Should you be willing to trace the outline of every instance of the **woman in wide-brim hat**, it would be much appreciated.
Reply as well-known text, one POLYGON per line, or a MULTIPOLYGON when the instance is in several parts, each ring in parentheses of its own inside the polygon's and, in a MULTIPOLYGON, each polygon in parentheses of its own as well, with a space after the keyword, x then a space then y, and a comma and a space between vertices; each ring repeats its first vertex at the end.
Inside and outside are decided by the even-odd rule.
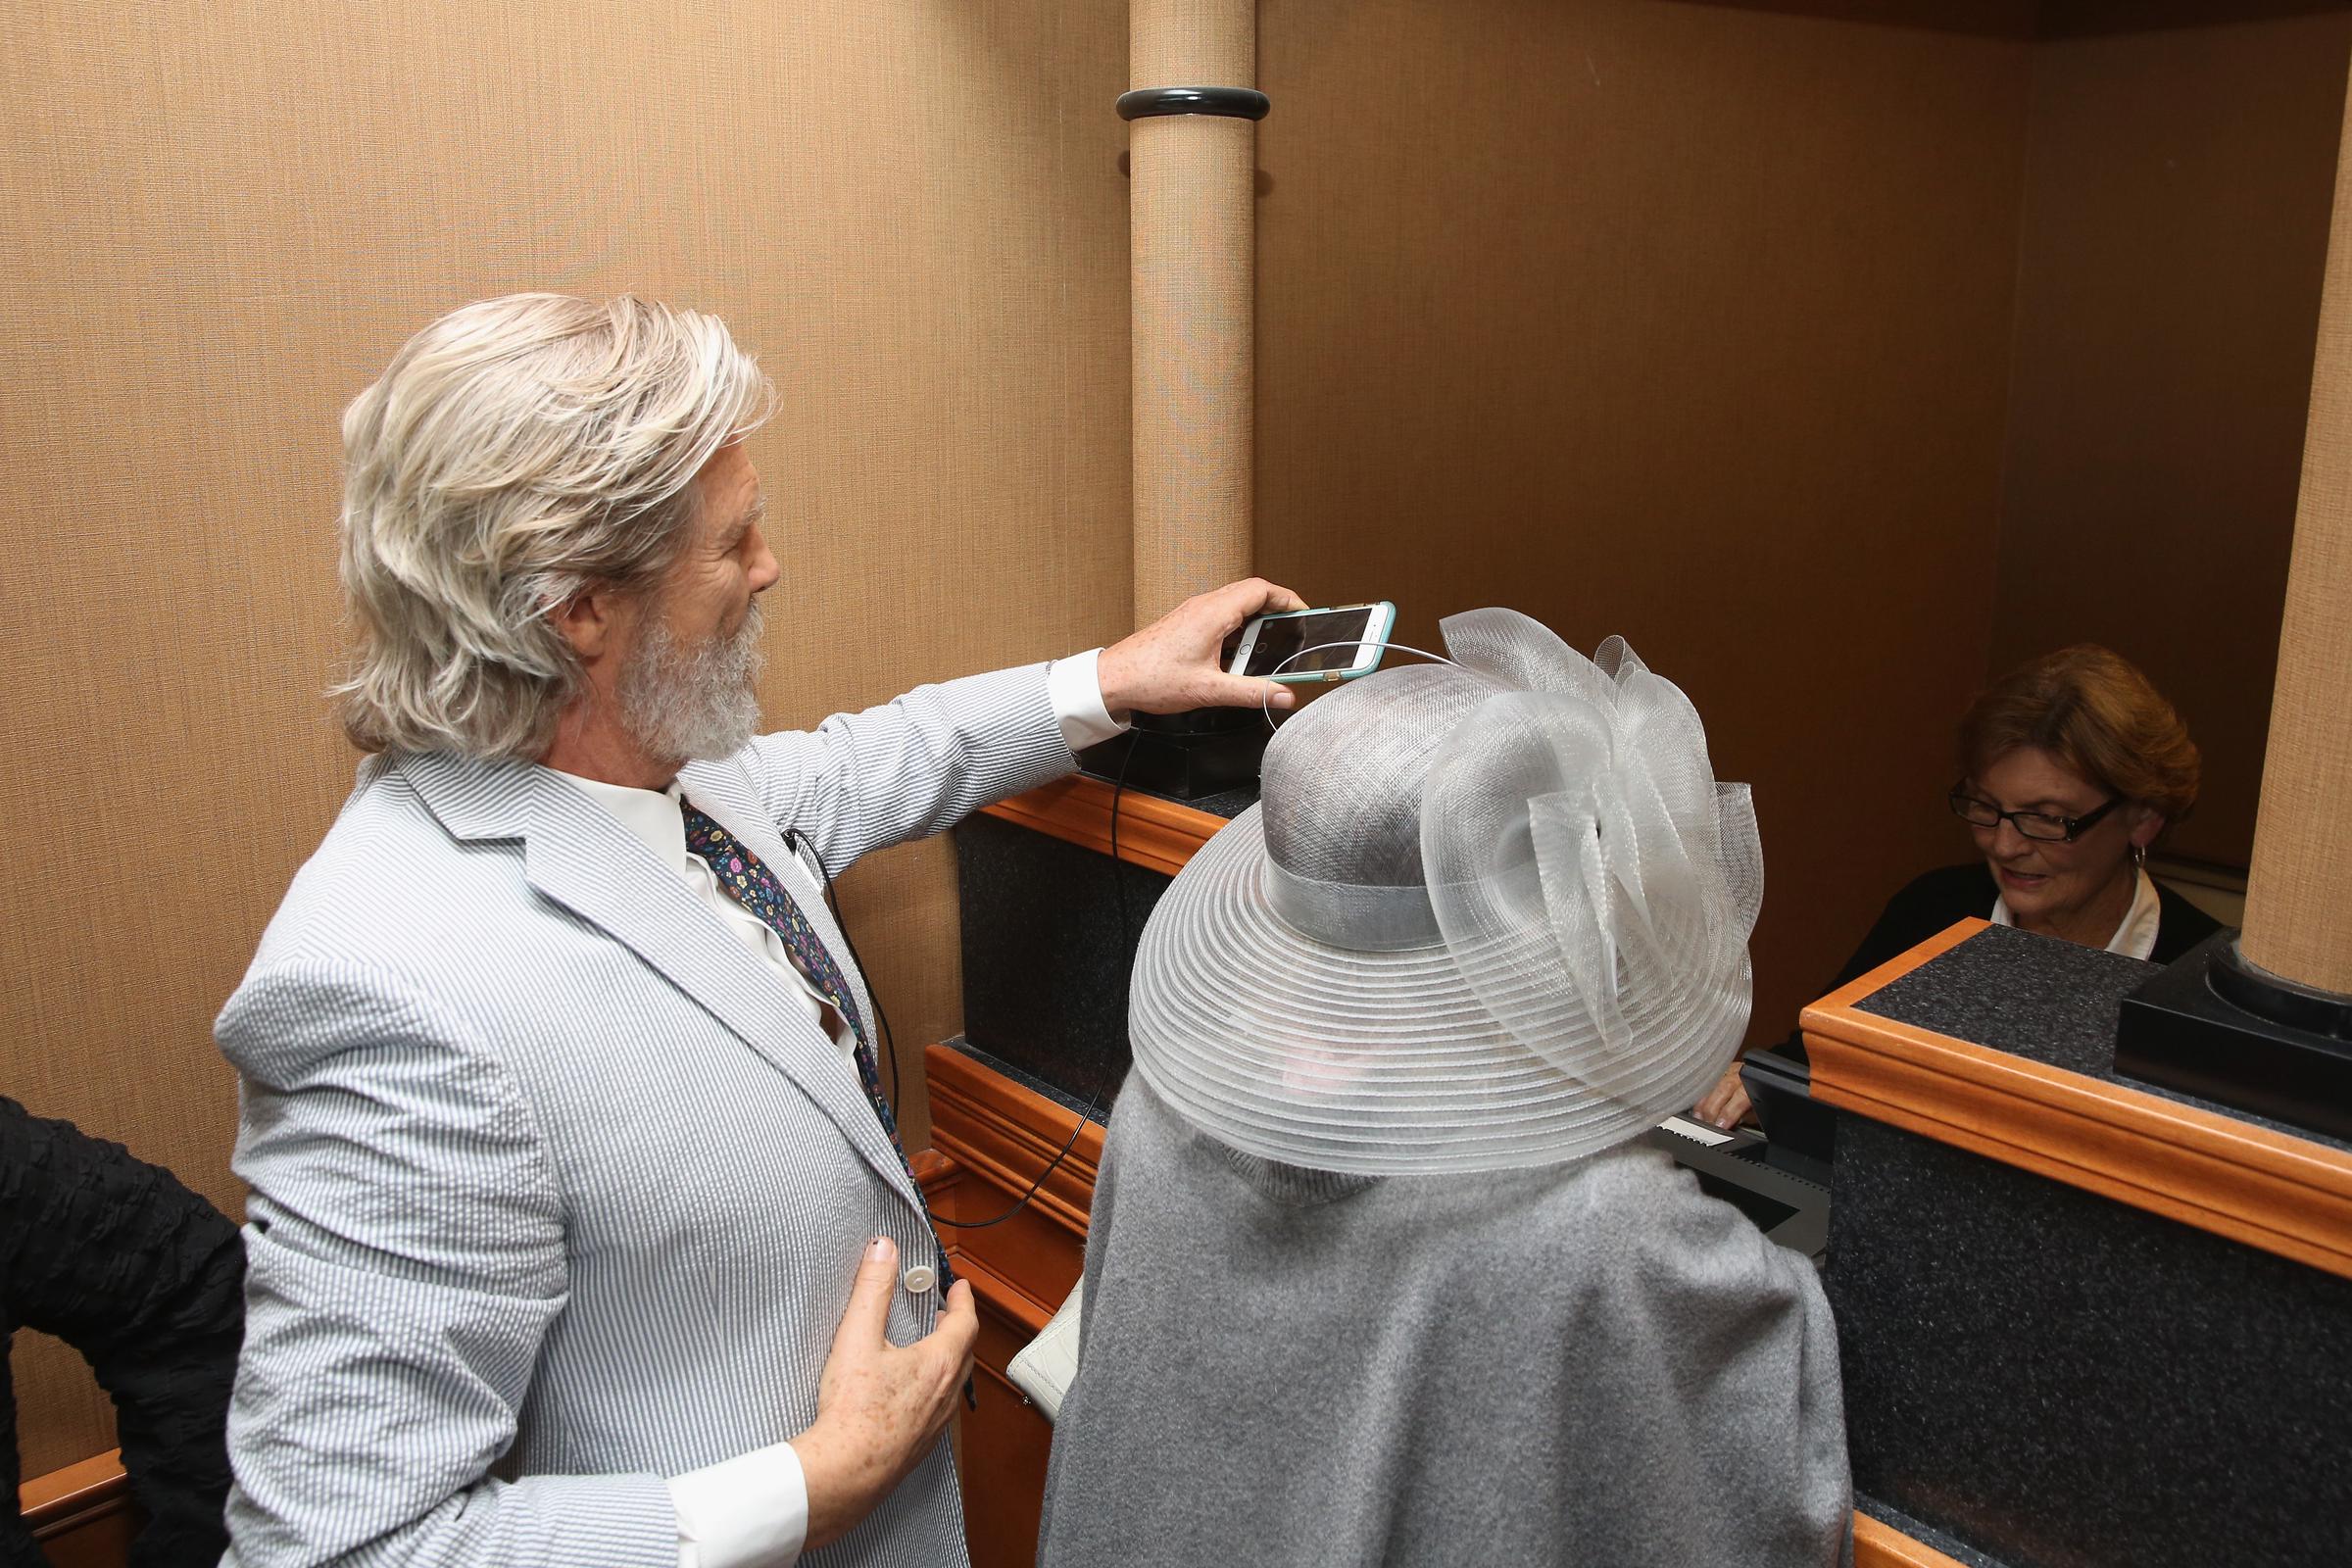
POLYGON ((1762 887, 1754 822, 1744 787, 1716 785, 1698 717, 1683 694, 1613 641, 1592 662, 1518 613, 1484 610, 1445 623, 1453 664, 1409 666, 1367 678, 1309 707, 1268 746, 1262 802, 1202 847, 1160 902, 1140 945, 1130 1005, 1135 1064, 1109 1127, 1089 1238, 1082 1358, 1057 1424, 1040 1555, 1044 1564, 1368 1563, 1816 1564, 1838 1559, 1851 1510, 1833 1326, 1814 1270, 1637 1138, 1712 1082, 1738 1045, 1749 1011, 1745 944, 1762 887))

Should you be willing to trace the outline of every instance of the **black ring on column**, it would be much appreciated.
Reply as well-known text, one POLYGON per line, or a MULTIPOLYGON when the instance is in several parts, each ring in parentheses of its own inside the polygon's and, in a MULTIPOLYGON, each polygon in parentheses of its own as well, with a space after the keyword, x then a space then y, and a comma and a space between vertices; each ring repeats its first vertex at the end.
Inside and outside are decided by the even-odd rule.
POLYGON ((1270 112, 1270 100, 1263 94, 1252 89, 1223 87, 1171 87, 1128 91, 1115 100, 1120 119, 1131 122, 1142 118, 1193 115, 1261 120, 1270 112))
POLYGON ((2352 999, 2305 986, 2261 969, 2245 957, 2234 939, 2213 949, 2206 976, 2208 987, 2224 1001, 2267 1020, 2313 1034, 2352 1042, 2352 999))

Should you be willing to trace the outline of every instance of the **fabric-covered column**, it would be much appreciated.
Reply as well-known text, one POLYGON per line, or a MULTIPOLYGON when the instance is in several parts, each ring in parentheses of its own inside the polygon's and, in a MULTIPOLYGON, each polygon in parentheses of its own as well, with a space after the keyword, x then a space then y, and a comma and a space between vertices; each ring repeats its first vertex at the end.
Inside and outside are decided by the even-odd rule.
MULTIPOLYGON (((1133 347, 1134 610, 1139 623, 1155 617, 1189 595, 1250 573, 1253 552, 1253 349, 1255 125, 1250 119, 1182 115, 1134 120, 1130 126, 1133 347)), ((1255 86, 1255 0, 1131 0, 1131 88, 1255 86)))
POLYGON ((2347 105, 2310 400, 2297 517, 2240 951, 2247 960, 2276 976, 2326 992, 2352 996, 2352 104, 2347 105))

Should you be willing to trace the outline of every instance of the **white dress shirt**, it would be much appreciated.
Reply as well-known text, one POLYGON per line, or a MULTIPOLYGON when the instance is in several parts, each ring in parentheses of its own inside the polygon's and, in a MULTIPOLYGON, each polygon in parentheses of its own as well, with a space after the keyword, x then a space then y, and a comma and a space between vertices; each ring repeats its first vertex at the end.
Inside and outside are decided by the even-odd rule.
MULTIPOLYGON (((2105 951, 2143 960, 2149 959, 2158 935, 2161 910, 2156 888, 2142 867, 2137 872, 2133 899, 2122 921, 2105 946, 2105 951)), ((1993 924, 2014 926, 2015 921, 2003 896, 1997 896, 1989 918, 1993 924)))
MULTIPOLYGON (((668 1483, 677 1514, 680 1568, 786 1568, 797 1560, 807 1538, 808 1508, 806 1478, 792 1445, 780 1443, 671 1479, 668 1483)), ((632 788, 565 774, 675 873, 720 917, 729 932, 775 968, 820 1028, 827 1028, 842 1054, 844 1071, 854 1074, 855 1035, 791 959, 780 936, 722 888, 709 863, 688 850, 677 783, 660 791, 632 788)), ((1065 743, 1074 753, 1123 732, 1128 726, 1109 717, 1102 697, 1096 650, 1053 662, 1048 671, 1048 694, 1065 743)))

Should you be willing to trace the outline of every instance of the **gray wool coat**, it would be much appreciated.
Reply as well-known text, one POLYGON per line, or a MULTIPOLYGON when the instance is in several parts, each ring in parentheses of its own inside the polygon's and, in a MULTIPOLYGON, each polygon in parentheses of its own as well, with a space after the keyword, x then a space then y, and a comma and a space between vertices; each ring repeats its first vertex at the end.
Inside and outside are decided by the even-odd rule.
POLYGON ((1656 1152, 1635 1145, 1546 1169, 1457 1176, 1359 1178, 1301 1170, 1247 1155, 1194 1129, 1135 1073, 1111 1121, 1093 1212, 1080 1366, 1054 1434, 1039 1560, 1046 1566, 1591 1564, 1591 1568, 1817 1568, 1850 1557, 1851 1498, 1834 1325, 1815 1272, 1656 1152))

